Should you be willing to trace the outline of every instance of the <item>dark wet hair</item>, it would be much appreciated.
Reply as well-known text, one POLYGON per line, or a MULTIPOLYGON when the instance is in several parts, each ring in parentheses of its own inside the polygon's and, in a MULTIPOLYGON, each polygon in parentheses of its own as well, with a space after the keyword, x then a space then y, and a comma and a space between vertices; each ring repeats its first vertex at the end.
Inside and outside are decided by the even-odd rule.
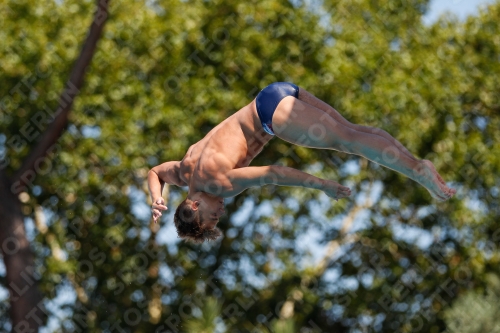
POLYGON ((174 223, 179 237, 195 243, 202 243, 206 240, 215 240, 223 234, 220 229, 216 227, 209 229, 201 228, 202 221, 201 221, 199 212, 192 210, 191 205, 192 201, 187 198, 180 203, 175 212, 174 217, 174 223))

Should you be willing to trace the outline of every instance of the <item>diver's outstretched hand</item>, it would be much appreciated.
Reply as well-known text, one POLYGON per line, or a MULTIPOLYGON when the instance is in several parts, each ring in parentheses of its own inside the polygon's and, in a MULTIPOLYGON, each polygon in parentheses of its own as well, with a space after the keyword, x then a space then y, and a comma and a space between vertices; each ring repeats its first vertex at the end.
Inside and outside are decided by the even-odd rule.
POLYGON ((159 197, 161 198, 156 199, 154 203, 153 202, 151 211, 153 215, 153 219, 156 224, 158 219, 158 218, 162 216, 161 211, 163 210, 167 210, 168 208, 165 204, 163 197, 159 197))
POLYGON ((324 180, 324 185, 322 189, 328 196, 332 198, 337 200, 351 195, 351 191, 350 188, 343 186, 340 184, 330 180, 324 180))

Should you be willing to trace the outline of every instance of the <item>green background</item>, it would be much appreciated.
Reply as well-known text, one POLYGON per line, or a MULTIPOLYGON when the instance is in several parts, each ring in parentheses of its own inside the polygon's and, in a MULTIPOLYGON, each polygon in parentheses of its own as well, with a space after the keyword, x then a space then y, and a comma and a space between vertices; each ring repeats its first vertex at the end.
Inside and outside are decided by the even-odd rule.
MULTIPOLYGON (((110 14, 83 87, 73 107, 67 132, 59 139, 60 149, 20 198, 40 278, 39 284, 49 311, 48 324, 58 332, 419 332, 498 332, 499 288, 500 96, 500 2, 465 21, 442 19, 432 25, 421 24, 429 3, 424 0, 324 0, 321 5, 280 0, 258 1, 110 1, 110 14), (397 173, 352 155, 292 146, 275 138, 251 165, 284 164, 352 187, 352 198, 334 203, 318 190, 269 186, 250 189, 230 201, 219 225, 226 235, 221 241, 197 246, 177 240, 171 214, 164 214, 159 226, 151 224, 148 210, 146 176, 150 168, 164 161, 182 159, 186 149, 221 121, 251 101, 261 88, 275 81, 292 81, 335 107, 351 122, 382 128, 402 142, 416 157, 429 159, 458 192, 450 202, 436 203, 423 187, 397 173)), ((13 174, 48 125, 34 122, 36 112, 53 110, 89 27, 96 4, 88 1, 1 1, 0 62, 0 152, 4 171, 13 174)), ((186 194, 186 189, 170 187, 165 194, 171 212, 186 194)), ((0 331, 9 329, 8 297, 0 302, 0 331)))

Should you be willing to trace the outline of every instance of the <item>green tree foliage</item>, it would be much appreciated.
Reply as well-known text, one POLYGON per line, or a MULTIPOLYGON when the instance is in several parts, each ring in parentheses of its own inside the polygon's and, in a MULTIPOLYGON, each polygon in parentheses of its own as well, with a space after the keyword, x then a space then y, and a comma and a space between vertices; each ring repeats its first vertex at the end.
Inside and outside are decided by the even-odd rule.
POLYGON ((289 319, 287 320, 275 320, 272 325, 272 331, 278 333, 291 333, 296 332, 295 326, 293 321, 289 319))
POLYGON ((500 332, 500 323, 497 321, 500 314, 500 282, 497 275, 493 275, 493 285, 489 286, 486 295, 473 291, 469 291, 459 297, 452 307, 444 312, 444 316, 447 324, 448 332, 453 333, 458 332, 462 333, 491 332, 493 333, 500 332))
MULTIPOLYGON (((498 3, 463 23, 446 18, 429 27, 420 23, 428 1, 358 0, 324 1, 322 5, 310 6, 301 1, 115 1, 110 3, 110 17, 79 98, 75 102, 68 130, 60 140, 57 152, 20 197, 41 278, 41 289, 49 306, 49 323, 64 331, 184 332, 188 327, 200 333, 220 318, 226 331, 255 332, 286 331, 317 332, 439 332, 447 328, 442 314, 465 289, 484 287, 485 274, 498 271, 499 189, 499 148, 500 8, 498 3), (275 81, 292 81, 331 104, 352 122, 379 127, 392 134, 419 157, 432 160, 443 175, 459 190, 455 199, 437 205, 422 187, 394 172, 348 154, 295 147, 275 138, 252 165, 283 163, 353 187, 354 197, 334 204, 318 191, 271 187, 249 190, 227 203, 230 216, 219 223, 226 235, 221 242, 199 246, 177 240, 171 216, 165 213, 160 225, 150 224, 145 182, 148 169, 165 160, 180 160, 188 147, 222 120, 252 100, 261 88, 275 81), (61 300, 61 296, 70 294, 75 300, 61 300)), ((12 174, 47 125, 34 115, 53 109, 95 9, 89 1, 3 1, 0 53, 0 145, 3 169, 12 174)), ((171 212, 186 194, 186 189, 170 187, 168 195, 171 212)), ((4 329, 8 320, 5 313, 1 318, 4 329)))
POLYGON ((187 321, 185 327, 186 331, 191 332, 210 333, 218 331, 216 320, 220 318, 221 314, 221 307, 216 298, 210 297, 203 301, 202 307, 197 309, 198 311, 192 318, 187 321))

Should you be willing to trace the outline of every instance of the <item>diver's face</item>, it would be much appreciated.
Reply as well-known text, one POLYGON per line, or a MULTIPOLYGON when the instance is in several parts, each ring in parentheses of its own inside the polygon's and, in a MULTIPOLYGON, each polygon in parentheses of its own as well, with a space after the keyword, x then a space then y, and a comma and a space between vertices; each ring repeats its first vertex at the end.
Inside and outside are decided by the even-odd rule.
POLYGON ((199 210, 200 218, 204 227, 210 228, 214 228, 219 221, 219 218, 225 213, 224 206, 224 201, 222 197, 215 196, 202 192, 197 192, 193 197, 193 210, 199 210))

